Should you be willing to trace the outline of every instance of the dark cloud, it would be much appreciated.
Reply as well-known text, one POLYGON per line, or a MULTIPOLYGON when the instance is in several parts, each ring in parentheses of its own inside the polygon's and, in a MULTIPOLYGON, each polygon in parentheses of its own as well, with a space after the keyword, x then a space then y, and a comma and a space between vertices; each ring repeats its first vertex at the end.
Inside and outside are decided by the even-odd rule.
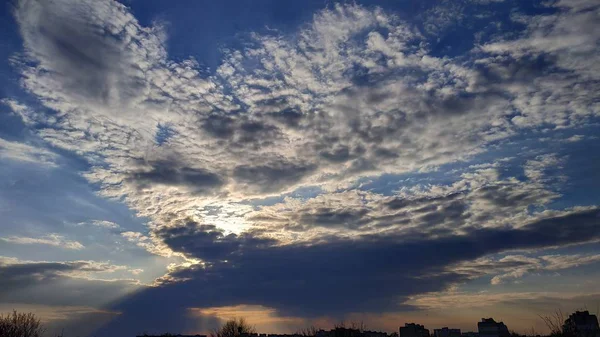
POLYGON ((304 224, 308 227, 312 226, 335 227, 342 227, 356 229, 361 226, 362 220, 369 211, 365 208, 350 208, 342 209, 321 207, 313 210, 311 212, 299 213, 296 220, 299 224, 304 224))
POLYGON ((264 246, 275 243, 275 241, 264 239, 255 238, 248 234, 240 235, 231 234, 225 235, 224 231, 212 225, 199 224, 190 220, 172 227, 164 227, 155 232, 172 250, 184 253, 188 256, 201 259, 207 262, 217 262, 229 259, 233 255, 244 249, 251 249, 264 246))
POLYGON ((224 184, 223 180, 219 175, 204 169, 182 166, 175 161, 165 161, 153 161, 146 164, 151 168, 148 170, 142 170, 130 174, 130 179, 142 187, 152 186, 154 184, 181 186, 187 187, 196 192, 203 193, 216 189, 224 184))
POLYGON ((386 201, 384 204, 386 207, 392 210, 398 210, 403 209, 410 206, 413 207, 417 207, 423 205, 428 205, 434 203, 445 202, 454 200, 464 195, 463 193, 452 193, 440 196, 432 197, 423 197, 410 199, 406 198, 398 197, 393 197, 386 201))
POLYGON ((339 147, 325 151, 320 152, 320 156, 327 160, 334 162, 343 162, 347 161, 350 157, 350 151, 348 147, 346 146, 339 146, 339 147))
POLYGON ((556 65, 556 57, 546 54, 541 55, 524 55, 520 58, 515 58, 506 56, 489 59, 488 62, 482 62, 475 65, 474 69, 476 73, 475 82, 478 90, 503 90, 498 86, 509 84, 522 84, 529 85, 532 78, 537 78, 548 75, 552 73, 556 74, 560 70, 556 65))
POLYGON ((497 184, 495 185, 490 185, 482 187, 475 192, 478 197, 488 201, 501 208, 525 206, 538 203, 541 197, 551 195, 551 193, 541 188, 536 188, 534 192, 530 189, 524 189, 518 188, 513 184, 497 184))
POLYGON ((342 143, 349 141, 346 139, 341 139, 335 136, 323 137, 319 143, 315 145, 315 149, 319 154, 320 157, 334 164, 338 164, 353 160, 361 157, 365 155, 366 149, 361 145, 347 145, 342 143))
POLYGON ((302 120, 305 117, 298 109, 290 107, 285 107, 279 111, 269 114, 270 117, 277 122, 281 123, 285 126, 295 128, 299 127, 302 120))
POLYGON ((38 263, 10 264, 0 264, 0 283, 2 291, 1 295, 12 292, 21 287, 26 287, 37 282, 47 282, 58 278, 61 272, 70 272, 79 270, 100 271, 98 268, 91 268, 88 264, 83 262, 71 263, 47 262, 42 262, 38 263))
POLYGON ((124 11, 124 7, 99 7, 93 10, 85 7, 68 7, 48 1, 29 0, 20 2, 16 12, 29 52, 39 60, 44 60, 42 66, 61 79, 53 84, 61 84, 63 92, 68 92, 72 98, 98 104, 128 104, 132 98, 140 95, 148 85, 141 70, 132 58, 131 46, 116 32, 100 28, 94 15, 105 10, 124 11), (122 76, 123 72, 130 76, 122 76))
POLYGON ((235 130, 234 125, 234 120, 232 117, 220 115, 210 115, 203 121, 202 125, 202 129, 215 137, 220 138, 228 138, 232 136, 235 130))
POLYGON ((13 303, 56 305, 81 305, 85 306, 102 305, 140 287, 134 280, 114 280, 108 281, 86 278, 83 274, 93 272, 109 272, 115 267, 107 264, 85 261, 63 262, 23 262, 17 261, 13 263, 0 263, 0 302, 13 303))
POLYGON ((315 170, 317 166, 307 163, 295 163, 287 161, 283 159, 277 159, 272 161, 266 160, 266 164, 256 165, 241 165, 236 167, 233 171, 233 177, 237 182, 250 185, 253 189, 264 193, 280 191, 283 188, 292 184, 299 182, 302 178, 315 170))
POLYGON ((214 137, 222 144, 228 146, 229 150, 233 152, 244 151, 251 149, 258 149, 273 144, 273 142, 282 137, 280 130, 263 118, 259 118, 249 119, 245 114, 233 115, 211 114, 201 122, 201 127, 205 132, 214 137))
MULTIPOLYGON (((409 309, 416 309, 401 303, 412 295, 443 290, 455 282, 464 282, 473 275, 446 269, 453 264, 469 261, 491 254, 513 250, 542 248, 587 242, 600 239, 600 210, 592 209, 536 221, 521 228, 488 228, 474 229, 463 235, 448 235, 432 238, 413 236, 366 236, 358 240, 330 240, 325 244, 275 246, 271 245, 251 245, 227 255, 228 262, 217 262, 206 268, 179 269, 170 276, 191 280, 183 282, 171 283, 139 293, 113 307, 124 312, 123 320, 136 320, 150 303, 160 303, 166 308, 229 306, 241 303, 256 304, 276 308, 281 315, 317 316, 326 314, 334 316, 352 312, 380 312, 409 309)), ((214 241, 202 239, 207 235, 205 229, 199 229, 199 239, 203 244, 194 248, 198 257, 205 257, 205 251, 221 251, 223 236, 214 241)), ((227 252, 237 249, 249 238, 228 236, 227 252)), ((191 236, 185 239, 193 248, 194 232, 186 229, 191 236)), ((516 261, 509 266, 520 267, 524 262, 516 261)), ((118 323, 105 330, 118 329, 118 323)), ((186 254, 195 254, 187 249, 186 254)))
POLYGON ((430 205, 413 211, 416 213, 425 213, 419 220, 423 221, 431 225, 444 224, 448 227, 454 227, 463 223, 465 219, 471 215, 468 212, 469 208, 465 201, 460 200, 458 201, 453 201, 439 206, 437 205, 430 205))

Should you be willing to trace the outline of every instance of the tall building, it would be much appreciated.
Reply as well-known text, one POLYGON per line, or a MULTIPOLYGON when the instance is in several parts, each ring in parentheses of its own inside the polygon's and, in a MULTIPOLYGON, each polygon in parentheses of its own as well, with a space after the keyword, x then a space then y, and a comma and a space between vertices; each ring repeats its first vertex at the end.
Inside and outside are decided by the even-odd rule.
POLYGON ((447 327, 444 327, 440 329, 434 329, 434 337, 461 337, 461 330, 459 329, 451 329, 447 327))
POLYGON ((574 337, 600 337, 600 330, 597 317, 591 314, 587 311, 576 311, 575 313, 571 314, 565 322, 563 326, 563 332, 565 336, 574 337))
POLYGON ((399 333, 400 337, 429 337, 430 335, 429 330, 427 329, 422 325, 417 324, 413 323, 406 323, 404 327, 400 327, 399 329, 399 333))
POLYGON ((502 322, 497 322, 492 318, 482 318, 481 322, 478 322, 478 329, 480 337, 509 337, 510 334, 506 325, 502 322))

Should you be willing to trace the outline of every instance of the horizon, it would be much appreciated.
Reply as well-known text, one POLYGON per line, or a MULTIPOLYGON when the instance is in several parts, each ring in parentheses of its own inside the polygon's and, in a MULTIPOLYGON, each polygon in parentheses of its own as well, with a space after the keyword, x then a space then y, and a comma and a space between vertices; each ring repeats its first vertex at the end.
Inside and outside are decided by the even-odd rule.
MULTIPOLYGON (((458 330, 463 336, 473 334, 480 335, 478 323, 491 320, 493 324, 506 324, 501 320, 496 320, 492 317, 484 317, 475 323, 475 329, 464 329, 452 326, 429 327, 418 322, 408 322, 399 325, 395 331, 384 331, 370 328, 364 321, 355 321, 347 322, 343 321, 333 324, 329 330, 327 327, 313 326, 308 326, 296 330, 292 332, 268 332, 262 331, 243 317, 228 318, 228 322, 232 321, 243 320, 252 331, 240 333, 239 336, 303 336, 307 337, 314 336, 326 336, 322 333, 332 333, 339 330, 350 330, 362 333, 383 333, 389 336, 397 335, 402 337, 401 328, 415 325, 424 329, 434 337, 436 330, 458 330)), ((548 324, 559 323, 564 325, 569 317, 579 314, 589 314, 595 317, 597 322, 598 313, 590 313, 587 309, 564 314, 562 311, 556 311, 550 315, 543 317, 539 319, 550 321, 544 323, 548 332, 551 328, 548 324)), ((524 337, 547 336, 553 336, 536 331, 533 328, 520 334, 517 332, 507 327, 510 334, 516 333, 524 337)), ((173 336, 181 335, 212 336, 213 330, 200 333, 196 332, 190 332, 183 334, 175 332, 166 332, 165 334, 175 335, 173 336)))
POLYGON ((549 331, 540 316, 585 309, 597 314, 600 297, 600 4, 597 0, 353 0, 226 0, 220 1, 102 0, 7 0, 0 8, 0 312, 33 312, 48 329, 47 337, 64 330, 79 336, 132 336, 140 332, 208 332, 232 317, 245 317, 264 332, 291 333, 308 326, 332 326, 341 321, 364 321, 376 331, 392 331, 405 322, 474 331, 482 313, 505 323, 511 331, 549 331))

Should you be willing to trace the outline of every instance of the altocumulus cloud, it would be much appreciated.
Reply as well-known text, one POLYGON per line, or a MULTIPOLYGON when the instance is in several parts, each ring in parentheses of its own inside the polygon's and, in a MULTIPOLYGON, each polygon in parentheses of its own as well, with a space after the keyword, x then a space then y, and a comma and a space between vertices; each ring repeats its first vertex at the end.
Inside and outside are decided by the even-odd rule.
MULTIPOLYGON (((381 194, 357 188, 361 178, 434 171, 443 165, 469 160, 520 134, 581 127, 599 115, 598 20, 599 6, 591 1, 549 3, 550 13, 538 16, 514 15, 511 19, 524 27, 518 34, 497 34, 492 42, 482 42, 454 58, 434 52, 429 37, 437 30, 416 25, 380 8, 337 4, 321 11, 292 34, 252 34, 244 49, 227 49, 215 74, 204 76, 196 60, 171 61, 166 53, 166 35, 161 26, 143 27, 124 5, 114 1, 22 0, 14 10, 24 43, 24 61, 19 65, 25 88, 55 113, 51 116, 20 108, 14 111, 50 145, 77 153, 92 165, 84 177, 99 186, 102 196, 121 199, 149 221, 149 235, 123 231, 122 236, 157 255, 180 256, 187 261, 173 267, 151 287, 111 305, 122 313, 105 331, 143 322, 151 329, 181 321, 186 308, 254 304, 275 308, 279 314, 312 317, 325 314, 340 315, 358 311, 375 312, 416 309, 417 304, 407 304, 415 295, 439 291, 488 274, 496 285, 534 271, 566 269, 575 265, 572 260, 548 255, 532 258, 511 251, 533 251, 598 241, 600 237, 600 211, 595 205, 555 209, 550 206, 562 196, 557 186, 566 180, 550 171, 569 159, 556 154, 516 153, 528 158, 514 174, 499 160, 471 167, 449 183, 406 186, 381 194), (290 196, 301 187, 317 187, 321 193, 313 198, 290 196), (485 264, 494 265, 487 274, 472 271, 485 264), (509 255, 494 261, 485 256, 504 253, 509 255), (274 204, 255 202, 278 197, 274 204), (228 223, 242 224, 236 232, 228 223), (162 302, 161 310, 148 304, 162 302)), ((51 277, 86 266, 67 264, 46 264, 30 274, 51 277)), ((572 257, 593 264, 598 256, 572 257)))

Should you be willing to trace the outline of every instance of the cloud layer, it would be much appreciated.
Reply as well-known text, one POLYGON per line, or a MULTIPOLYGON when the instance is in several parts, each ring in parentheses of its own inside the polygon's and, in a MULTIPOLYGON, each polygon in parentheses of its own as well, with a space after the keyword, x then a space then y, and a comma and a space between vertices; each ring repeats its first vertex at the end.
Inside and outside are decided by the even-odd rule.
MULTIPOLYGON (((466 8, 475 8, 478 21, 490 14, 485 3, 428 8, 416 22, 384 8, 338 3, 316 12, 309 21, 292 32, 274 30, 246 35, 241 46, 224 48, 221 62, 213 72, 202 68, 194 58, 175 61, 168 56, 166 30, 158 24, 145 28, 125 6, 115 1, 21 0, 14 10, 25 52, 14 62, 22 77, 22 86, 48 110, 29 109, 12 100, 4 102, 50 147, 77 154, 89 165, 83 175, 103 196, 120 200, 149 222, 145 232, 126 230, 108 220, 96 220, 89 224, 116 231, 123 239, 156 255, 180 259, 154 285, 111 306, 124 313, 114 323, 143 318, 148 301, 162 301, 173 317, 188 309, 256 304, 277 310, 278 314, 307 317, 419 309, 412 299, 422 294, 440 292, 475 279, 489 277, 491 285, 504 285, 533 272, 562 270, 598 262, 598 254, 551 255, 540 251, 598 242, 600 235, 600 208, 591 204, 559 207, 570 178, 561 172, 571 158, 564 154, 529 147, 502 153, 527 138, 538 142, 559 132, 588 127, 600 116, 598 97, 600 90, 598 5, 591 1, 558 1, 540 5, 540 15, 512 12, 506 22, 487 25, 458 56, 438 50, 439 35, 467 15, 466 8), (382 192, 364 187, 387 179, 397 180, 382 192), (511 31, 503 31, 502 24, 518 27, 511 31)), ((88 263, 48 263, 4 264, 7 279, 53 280, 97 268, 88 263)), ((0 153, 15 161, 53 163, 54 153, 0 138, 0 153)), ((37 238, 14 236, 1 239, 14 244, 43 244, 83 250, 83 244, 52 234, 37 238)), ((576 142, 586 138, 574 134, 564 139, 576 142)), ((94 282, 93 288, 122 282, 94 282)))

